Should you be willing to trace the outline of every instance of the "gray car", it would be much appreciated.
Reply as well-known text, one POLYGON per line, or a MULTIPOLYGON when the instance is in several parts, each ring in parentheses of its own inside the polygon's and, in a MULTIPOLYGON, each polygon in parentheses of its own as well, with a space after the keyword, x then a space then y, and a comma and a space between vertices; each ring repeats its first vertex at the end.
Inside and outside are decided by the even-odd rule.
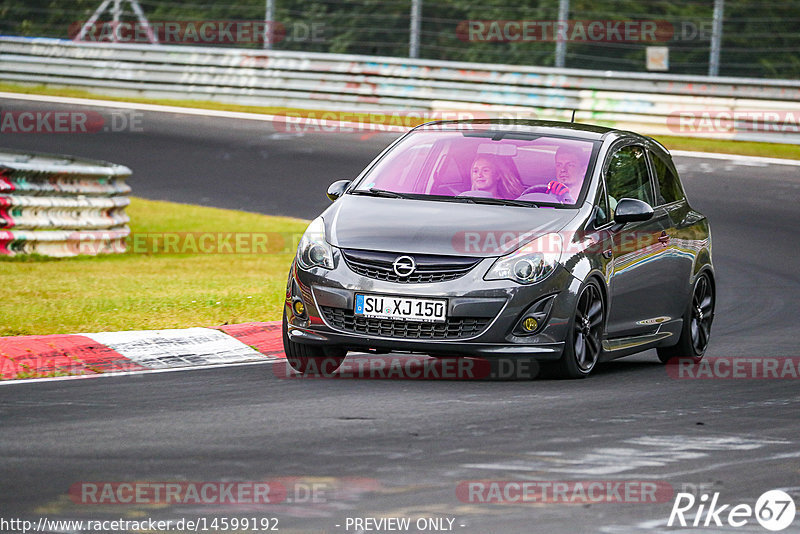
POLYGON ((472 357, 492 360, 522 358, 536 361, 559 377, 586 377, 599 362, 654 348, 663 362, 677 356, 700 361, 707 347, 714 314, 715 284, 708 219, 690 206, 669 152, 655 140, 629 132, 581 124, 522 120, 437 121, 414 128, 383 151, 355 180, 334 182, 327 194, 335 202, 310 224, 301 240, 289 274, 283 320, 284 347, 289 364, 300 373, 332 371, 342 363, 348 351, 424 353, 436 357, 472 357))

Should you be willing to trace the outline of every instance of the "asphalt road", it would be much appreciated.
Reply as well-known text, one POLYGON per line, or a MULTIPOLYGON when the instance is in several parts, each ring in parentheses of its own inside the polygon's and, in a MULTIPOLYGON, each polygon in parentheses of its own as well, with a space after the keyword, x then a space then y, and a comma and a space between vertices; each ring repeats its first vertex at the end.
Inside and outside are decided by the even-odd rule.
MULTIPOLYGON (((469 501, 457 489, 467 481, 617 481, 634 487, 634 481, 651 481, 695 494, 719 492, 719 503, 753 505, 764 491, 783 488, 800 504, 800 389, 796 380, 696 380, 671 378, 652 352, 600 365, 593 377, 583 381, 281 380, 281 363, 168 373, 0 386, 0 518, 120 519, 277 516, 281 532, 358 532, 351 518, 407 517, 413 521, 420 517, 452 518, 452 531, 467 533, 576 532, 634 533, 666 531, 674 496, 654 502, 489 504, 469 501), (81 482, 285 481, 284 477, 299 477, 286 502, 269 505, 90 505, 75 503, 67 492, 81 482), (316 502, 307 502, 304 489, 319 483, 316 502)), ((143 113, 141 132, 82 134, 2 134, 0 146, 97 157, 128 165, 136 172, 131 183, 137 196, 312 218, 327 204, 323 190, 332 180, 351 177, 395 136, 346 134, 288 135, 267 123, 143 113)), ((797 356, 796 302, 800 299, 796 230, 800 225, 800 168, 676 157, 691 203, 712 220, 719 295, 709 356, 768 357, 797 356)), ((752 518, 742 529, 729 526, 684 529, 699 532, 768 532, 752 518)), ((51 109, 50 105, 2 101, 3 109, 51 109)), ((784 532, 800 532, 799 518, 784 532)), ((696 505, 685 517, 695 517, 696 505)))
MULTIPOLYGON (((11 133, 8 126, 0 136, 1 147, 104 159, 129 166, 135 173, 130 181, 134 195, 157 200, 165 200, 305 218, 314 218, 329 202, 325 194, 328 185, 336 180, 353 178, 398 134, 362 133, 321 133, 305 135, 269 121, 195 117, 190 115, 91 108, 102 116, 106 128, 121 128, 117 132, 77 133, 11 133)), ((27 111, 46 112, 71 112, 83 110, 77 106, 0 99, 0 110, 13 114, 27 111)))

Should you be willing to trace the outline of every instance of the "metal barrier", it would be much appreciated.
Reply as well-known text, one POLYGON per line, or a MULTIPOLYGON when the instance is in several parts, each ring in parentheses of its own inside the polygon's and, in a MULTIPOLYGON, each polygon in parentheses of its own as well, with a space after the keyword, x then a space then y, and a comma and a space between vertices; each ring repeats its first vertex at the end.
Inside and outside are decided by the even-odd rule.
POLYGON ((0 255, 35 254, 60 257, 84 254, 113 253, 125 252, 125 241, 130 232, 127 225, 129 218, 124 211, 130 200, 125 196, 131 189, 125 182, 132 172, 127 167, 104 162, 63 156, 30 154, 21 152, 2 150, 0 154, 0 255))
POLYGON ((6 81, 83 87, 107 94, 227 102, 236 104, 348 111, 386 111, 415 110, 438 112, 459 110, 565 120, 577 109, 576 120, 660 134, 712 136, 722 138, 800 144, 800 81, 707 77, 512 66, 381 57, 228 48, 105 43, 83 43, 53 39, 0 37, 0 77, 6 81), (694 123, 681 122, 681 113, 696 116, 694 123))

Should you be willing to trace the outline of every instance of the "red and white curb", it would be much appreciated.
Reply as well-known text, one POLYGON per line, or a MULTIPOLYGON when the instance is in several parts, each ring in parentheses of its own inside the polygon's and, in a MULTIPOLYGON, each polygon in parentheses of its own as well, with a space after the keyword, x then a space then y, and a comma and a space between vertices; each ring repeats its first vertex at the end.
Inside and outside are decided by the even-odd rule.
POLYGON ((273 361, 284 358, 280 322, 262 322, 220 326, 215 328, 200 328, 59 335, 0 337, 0 379, 5 383, 14 383, 27 379, 47 379, 51 377, 83 377, 135 372, 263 362, 273 361))

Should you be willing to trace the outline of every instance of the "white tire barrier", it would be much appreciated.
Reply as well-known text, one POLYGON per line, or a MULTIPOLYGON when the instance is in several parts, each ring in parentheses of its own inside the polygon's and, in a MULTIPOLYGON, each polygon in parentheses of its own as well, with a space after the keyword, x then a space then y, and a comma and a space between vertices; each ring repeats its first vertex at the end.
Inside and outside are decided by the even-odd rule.
POLYGON ((105 253, 125 252, 129 218, 124 211, 130 200, 125 195, 131 190, 125 181, 132 173, 127 167, 98 161, 59 156, 32 154, 0 149, 0 255, 37 254, 57 257, 105 253))

